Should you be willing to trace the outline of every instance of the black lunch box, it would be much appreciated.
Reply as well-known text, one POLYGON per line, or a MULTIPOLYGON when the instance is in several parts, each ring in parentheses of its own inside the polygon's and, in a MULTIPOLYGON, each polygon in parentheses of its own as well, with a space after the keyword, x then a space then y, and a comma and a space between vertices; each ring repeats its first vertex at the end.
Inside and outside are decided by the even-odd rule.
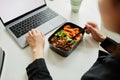
POLYGON ((49 44, 50 48, 51 49, 60 55, 64 57, 68 57, 67 56, 71 54, 69 53, 72 53, 74 49, 78 46, 81 41, 83 40, 84 32, 83 28, 82 28, 79 26, 70 22, 67 22, 65 23, 51 35, 48 39, 49 44), (79 28, 80 29, 83 36, 82 37, 78 42, 74 44, 73 48, 72 48, 68 51, 64 51, 54 46, 50 43, 51 38, 54 36, 55 36, 56 33, 64 28, 64 26, 67 26, 65 25, 69 25, 73 28, 79 28))

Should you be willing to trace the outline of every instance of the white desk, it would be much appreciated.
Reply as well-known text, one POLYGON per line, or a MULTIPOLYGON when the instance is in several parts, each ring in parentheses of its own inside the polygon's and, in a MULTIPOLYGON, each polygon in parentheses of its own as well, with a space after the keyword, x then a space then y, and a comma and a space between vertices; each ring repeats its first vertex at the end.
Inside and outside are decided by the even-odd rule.
MULTIPOLYGON (((94 40, 87 35, 85 35, 83 40, 75 50, 71 54, 71 55, 65 58, 60 56, 54 52, 50 49, 49 48, 48 42, 48 38, 54 31, 46 35, 45 54, 45 59, 49 70, 54 80, 80 80, 81 76, 88 70, 95 61, 97 57, 98 45, 94 40)), ((7 32, 3 26, 1 22, 0 23, 0 46, 4 49, 6 53, 5 57, 4 66, 1 78, 1 80, 25 80, 29 79, 27 77, 26 70, 25 70, 28 65, 28 64, 32 62, 32 55, 29 47, 24 48, 26 49, 21 49, 13 39, 7 32)), ((83 2, 81 6, 80 11, 78 14, 71 13, 70 2, 70 0, 56 0, 52 1, 48 0, 46 1, 48 5, 48 6, 63 16, 70 21, 71 21, 81 26, 81 27, 85 27, 84 26, 87 21, 91 21, 95 22, 100 25, 100 19, 97 4, 97 0, 83 0, 83 2)))

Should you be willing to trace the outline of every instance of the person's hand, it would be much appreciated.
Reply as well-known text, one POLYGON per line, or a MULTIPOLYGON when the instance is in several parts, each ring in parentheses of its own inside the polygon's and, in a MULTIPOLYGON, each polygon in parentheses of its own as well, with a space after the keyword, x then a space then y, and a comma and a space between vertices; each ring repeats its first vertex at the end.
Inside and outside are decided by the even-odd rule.
POLYGON ((33 29, 30 31, 29 30, 27 37, 26 35, 26 39, 28 43, 32 50, 33 54, 33 60, 41 58, 43 58, 44 49, 44 45, 45 41, 44 40, 44 36, 40 31, 33 29))
POLYGON ((86 24, 86 32, 87 34, 91 34, 94 40, 98 41, 96 42, 101 42, 105 40, 106 36, 105 36, 99 31, 98 27, 95 23, 89 22, 86 24))

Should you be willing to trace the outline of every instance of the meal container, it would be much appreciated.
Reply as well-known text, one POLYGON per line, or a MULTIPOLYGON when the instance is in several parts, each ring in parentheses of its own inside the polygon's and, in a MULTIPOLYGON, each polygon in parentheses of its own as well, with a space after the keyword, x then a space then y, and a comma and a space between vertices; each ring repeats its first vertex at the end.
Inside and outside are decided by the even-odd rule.
POLYGON ((48 39, 49 44, 50 48, 58 54, 64 57, 68 57, 66 56, 70 55, 71 52, 72 54, 72 52, 79 44, 82 40, 84 35, 84 29, 77 25, 70 22, 67 22, 65 23, 51 35, 48 39), (74 45, 69 51, 65 51, 58 48, 52 45, 50 41, 53 36, 55 36, 56 33, 64 28, 64 26, 67 26, 65 25, 69 25, 73 28, 79 28, 80 29, 80 33, 82 33, 82 36, 80 40, 74 44, 74 45))

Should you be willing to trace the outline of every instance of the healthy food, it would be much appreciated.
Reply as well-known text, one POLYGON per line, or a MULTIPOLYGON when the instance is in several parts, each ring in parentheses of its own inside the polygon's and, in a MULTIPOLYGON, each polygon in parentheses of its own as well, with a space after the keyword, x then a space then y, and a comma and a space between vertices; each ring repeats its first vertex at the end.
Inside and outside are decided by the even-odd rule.
POLYGON ((78 42, 82 37, 82 33, 80 33, 80 29, 78 28, 73 28, 69 25, 65 25, 67 26, 64 26, 64 28, 56 33, 51 39, 50 41, 52 45, 64 51, 69 51, 72 47, 73 49, 74 44, 78 42))

